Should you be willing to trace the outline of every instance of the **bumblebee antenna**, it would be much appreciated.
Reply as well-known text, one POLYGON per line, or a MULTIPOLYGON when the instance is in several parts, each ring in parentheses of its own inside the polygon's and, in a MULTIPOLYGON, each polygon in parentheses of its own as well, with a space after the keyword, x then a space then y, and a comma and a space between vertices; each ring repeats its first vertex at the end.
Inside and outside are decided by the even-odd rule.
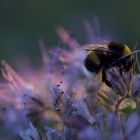
MULTIPOLYGON (((138 69, 139 73, 140 71, 140 63, 139 62, 137 53, 136 52, 135 57, 138 69)), ((133 50, 135 51, 138 46, 138 45, 137 41, 136 44, 134 46, 133 50)))
POLYGON ((140 52, 140 50, 135 50, 137 51, 134 51, 127 55, 125 55, 119 58, 118 60, 124 59, 126 57, 131 55, 136 54, 139 52, 140 52))
MULTIPOLYGON (((111 66, 117 63, 121 60, 131 55, 136 54, 140 52, 140 50, 135 50, 137 51, 134 51, 127 55, 125 55, 119 58, 118 60, 111 64, 111 66)), ((140 65, 139 66, 140 68, 140 65)))
POLYGON ((136 42, 133 48, 133 52, 134 51, 137 49, 138 45, 138 43, 136 42))

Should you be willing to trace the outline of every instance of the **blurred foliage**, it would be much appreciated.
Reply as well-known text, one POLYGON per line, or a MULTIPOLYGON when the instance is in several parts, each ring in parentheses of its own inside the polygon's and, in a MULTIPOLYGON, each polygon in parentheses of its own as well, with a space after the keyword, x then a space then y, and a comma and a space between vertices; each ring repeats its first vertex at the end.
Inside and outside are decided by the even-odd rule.
POLYGON ((95 14, 98 17, 101 24, 101 30, 103 34, 110 34, 116 38, 122 41, 127 42, 130 46, 135 44, 135 42, 140 42, 140 26, 139 28, 140 22, 139 16, 140 10, 139 8, 140 2, 139 0, 129 1, 131 0, 119 0, 115 1, 109 0, 105 1, 97 0, 68 0, 70 1, 62 0, 57 1, 55 0, 26 0, 22 1, 16 0, 5 0, 0 2, 0 59, 4 58, 9 60, 9 61, 13 60, 18 56, 26 54, 26 55, 31 57, 31 59, 35 62, 38 57, 39 59, 39 50, 37 46, 38 44, 38 39, 42 38, 48 46, 52 46, 59 43, 57 36, 55 33, 54 29, 57 25, 61 25, 73 33, 75 37, 79 40, 80 43, 84 43, 85 33, 82 24, 83 19, 87 19, 90 21, 95 14))

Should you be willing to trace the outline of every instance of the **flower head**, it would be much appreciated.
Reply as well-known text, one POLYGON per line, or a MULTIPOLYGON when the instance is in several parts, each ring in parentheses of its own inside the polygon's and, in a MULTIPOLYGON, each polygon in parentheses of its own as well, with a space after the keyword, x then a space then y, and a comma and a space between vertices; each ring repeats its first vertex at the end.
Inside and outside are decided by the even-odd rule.
MULTIPOLYGON (((138 110, 140 101, 139 97, 140 89, 139 83, 140 79, 139 75, 131 70, 127 72, 125 71, 120 71, 120 67, 110 67, 105 71, 110 88, 101 81, 100 74, 99 75, 88 73, 84 68, 83 62, 87 54, 85 51, 80 49, 80 43, 68 32, 64 28, 59 26, 56 31, 60 38, 67 47, 65 48, 59 46, 48 51, 47 52, 41 39, 39 43, 42 54, 43 62, 42 70, 31 71, 27 74, 19 76, 11 66, 5 61, 1 61, 2 69, 2 75, 6 82, 0 82, 1 91, 0 102, 1 108, 9 108, 5 111, 0 111, 0 119, 4 119, 4 114, 8 124, 13 124, 22 127, 17 127, 18 131, 22 128, 20 135, 22 139, 27 140, 63 140, 72 139, 85 140, 100 139, 98 140, 106 139, 115 140, 123 138, 139 138, 139 116, 138 112, 133 114, 133 110, 138 110), (20 121, 16 121, 18 117, 20 121), (131 126, 131 121, 134 124, 131 126), (10 107, 12 103, 12 110, 10 107)), ((91 32, 91 26, 86 20, 84 24, 89 35, 88 42, 99 43, 103 40, 97 36, 101 33, 95 34, 99 31, 99 27, 93 32, 91 32)), ((98 21, 95 17, 96 24, 98 27, 98 21)))

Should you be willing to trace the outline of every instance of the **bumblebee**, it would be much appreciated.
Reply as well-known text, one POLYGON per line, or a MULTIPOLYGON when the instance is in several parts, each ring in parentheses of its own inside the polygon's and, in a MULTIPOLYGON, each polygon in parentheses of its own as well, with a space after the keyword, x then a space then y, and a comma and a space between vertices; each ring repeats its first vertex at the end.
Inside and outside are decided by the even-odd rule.
POLYGON ((102 82, 105 82, 106 85, 110 87, 111 87, 111 83, 107 80, 106 72, 109 68, 114 67, 118 67, 121 75, 124 72, 128 72, 134 68, 134 55, 131 54, 133 54, 129 47, 125 44, 120 43, 115 41, 111 41, 105 44, 93 44, 84 46, 83 50, 84 49, 88 51, 88 53, 84 61, 84 64, 86 68, 89 72, 94 72, 92 73, 98 74, 101 70, 102 74, 102 82))

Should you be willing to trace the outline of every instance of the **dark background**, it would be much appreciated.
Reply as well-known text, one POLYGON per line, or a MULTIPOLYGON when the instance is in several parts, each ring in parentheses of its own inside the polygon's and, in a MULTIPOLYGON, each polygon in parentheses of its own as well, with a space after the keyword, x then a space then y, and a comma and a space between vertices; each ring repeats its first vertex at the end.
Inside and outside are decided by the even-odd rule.
POLYGON ((59 40, 54 30, 57 25, 61 25, 73 33, 80 43, 84 43, 85 35, 82 23, 83 19, 87 19, 90 21, 92 17, 96 15, 99 19, 101 27, 102 34, 110 34, 116 37, 113 39, 118 39, 126 43, 130 46, 134 45, 136 42, 140 42, 140 0, 108 0, 104 1, 98 0, 41 0, 1 0, 0 3, 0 59, 6 59, 14 63, 15 58, 25 55, 31 58, 32 61, 37 64, 40 56, 38 45, 38 41, 41 37, 43 39, 47 46, 53 46, 58 44, 59 40))

